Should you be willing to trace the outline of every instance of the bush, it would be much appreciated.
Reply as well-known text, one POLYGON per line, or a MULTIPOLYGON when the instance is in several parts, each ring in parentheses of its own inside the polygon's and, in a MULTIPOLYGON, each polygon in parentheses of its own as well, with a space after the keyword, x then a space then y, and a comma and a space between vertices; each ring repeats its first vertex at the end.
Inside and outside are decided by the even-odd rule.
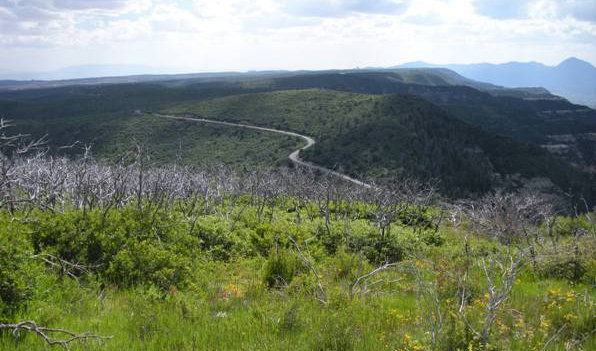
POLYGON ((200 241, 200 245, 201 249, 209 253, 213 259, 217 260, 226 261, 230 259, 234 256, 250 253, 250 249, 249 244, 245 238, 239 238, 235 232, 231 232, 227 223, 216 218, 206 217, 198 221, 196 225, 197 237, 200 241))
POLYGON ((285 311, 283 317, 280 322, 280 332, 284 333, 288 333, 297 331, 301 328, 301 323, 299 314, 300 310, 300 306, 298 303, 294 303, 290 308, 285 311))
POLYGON ((331 255, 335 254, 339 246, 343 244, 345 240, 342 232, 343 228, 339 227, 339 223, 334 223, 329 226, 329 232, 323 224, 320 224, 317 230, 320 236, 320 240, 327 254, 331 255))
POLYGON ((372 243, 365 252, 368 259, 371 263, 378 264, 386 261, 389 262, 397 262, 402 260, 404 256, 405 252, 404 248, 402 244, 396 235, 388 235, 383 238, 379 238, 372 243))
POLYGON ((375 264, 381 263, 386 261, 393 262, 402 261, 406 250, 404 244, 400 239, 394 228, 392 233, 387 233, 385 236, 381 237, 378 231, 373 231, 368 228, 359 228, 348 235, 347 239, 346 248, 348 252, 359 253, 363 253, 370 263, 375 264))
POLYGON ((583 281, 590 283, 594 281, 595 268, 596 262, 594 258, 596 254, 596 242, 589 236, 578 238, 563 238, 559 243, 545 243, 538 252, 536 259, 536 264, 534 267, 540 276, 561 279, 565 279, 571 282, 579 282, 583 281))
POLYGON ((289 285, 293 279, 299 272, 299 264, 298 260, 294 255, 284 251, 281 251, 270 256, 265 264, 263 276, 264 282, 271 288, 289 285))
POLYGON ((109 267, 106 272, 106 277, 108 281, 121 286, 130 286, 143 283, 152 284, 164 290, 168 290, 173 286, 185 285, 187 279, 190 275, 190 262, 189 258, 164 249, 160 247, 153 242, 146 241, 142 241, 137 243, 133 243, 119 251, 110 263, 109 267))
POLYGON ((316 339, 313 340, 317 343, 313 346, 313 350, 322 351, 350 351, 355 349, 355 340, 359 334, 355 327, 348 323, 349 318, 343 317, 336 320, 331 319, 327 321, 316 339))
POLYGON ((0 323, 4 316, 9 316, 19 310, 32 296, 36 281, 44 272, 40 261, 36 260, 33 256, 32 249, 26 238, 22 234, 19 230, 14 230, 14 224, 4 222, 0 220, 0 323))
POLYGON ((345 279, 349 281, 352 281, 362 274, 369 272, 372 268, 366 259, 360 253, 350 254, 346 252, 344 248, 340 248, 333 258, 332 262, 334 269, 334 273, 335 279, 340 280, 345 279))
POLYGON ((544 277, 547 277, 561 279, 565 279, 572 282, 581 282, 588 271, 588 262, 584 259, 571 255, 568 253, 559 253, 551 255, 547 257, 541 257, 537 262, 536 267, 537 273, 544 277))

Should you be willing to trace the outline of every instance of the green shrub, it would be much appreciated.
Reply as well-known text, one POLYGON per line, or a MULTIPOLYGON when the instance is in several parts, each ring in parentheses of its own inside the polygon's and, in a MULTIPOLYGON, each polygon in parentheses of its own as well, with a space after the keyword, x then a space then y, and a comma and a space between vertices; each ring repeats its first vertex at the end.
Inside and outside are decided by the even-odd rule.
POLYGON ((560 253, 555 255, 551 255, 547 257, 543 257, 537 261, 536 267, 537 273, 544 277, 563 279, 573 282, 581 282, 588 271, 588 262, 584 259, 565 253, 560 253))
POLYGON ((397 235, 388 235, 382 238, 378 238, 364 251, 369 261, 375 264, 387 261, 388 262, 397 262, 403 259, 405 252, 404 248, 397 235))
POLYGON ((280 322, 280 332, 285 333, 294 332, 299 330, 301 326, 301 322, 299 313, 300 311, 300 306, 298 303, 294 303, 290 308, 285 311, 283 316, 280 322))
POLYGON ((344 237, 342 233, 342 228, 338 226, 341 223, 334 223, 331 225, 329 225, 329 231, 322 223, 317 230, 320 236, 320 241, 324 248, 327 254, 331 255, 335 254, 337 250, 345 241, 344 237))
POLYGON ((552 278, 565 279, 571 282, 579 282, 584 281, 591 284, 594 280, 596 261, 594 258, 596 254, 596 242, 590 237, 579 238, 577 244, 573 243, 571 238, 567 238, 555 245, 551 244, 543 245, 538 252, 536 263, 534 267, 539 275, 552 278))
POLYGON ((350 351, 355 349, 355 343, 359 333, 358 331, 354 326, 350 324, 350 319, 344 316, 343 318, 329 319, 324 325, 322 329, 314 340, 315 344, 312 349, 318 351, 350 351))
POLYGON ((422 240, 426 245, 433 246, 442 246, 445 242, 445 238, 437 231, 425 231, 423 235, 422 240))
POLYGON ((216 260, 226 261, 235 256, 248 254, 252 251, 246 239, 238 237, 235 232, 230 232, 228 223, 218 218, 208 217, 199 220, 196 225, 196 235, 200 242, 200 248, 211 255, 211 257, 216 260))
POLYGON ((279 251, 279 252, 272 254, 265 263, 263 277, 265 283, 271 288, 285 286, 290 284, 299 271, 299 263, 297 257, 289 252, 279 251))
POLYGON ((365 257, 360 253, 349 254, 344 248, 340 248, 334 256, 332 260, 334 279, 352 281, 362 274, 369 272, 372 268, 365 257))
POLYGON ((13 224, 0 220, 0 323, 4 316, 8 316, 19 310, 32 296, 36 281, 44 272, 41 262, 33 257, 32 247, 19 228, 13 224))
POLYGON ((118 252, 110 263, 106 273, 107 280, 112 283, 123 286, 129 286, 146 283, 154 285, 164 290, 166 290, 173 286, 185 285, 187 279, 190 275, 190 258, 175 253, 162 248, 154 242, 144 241, 130 244, 118 252))

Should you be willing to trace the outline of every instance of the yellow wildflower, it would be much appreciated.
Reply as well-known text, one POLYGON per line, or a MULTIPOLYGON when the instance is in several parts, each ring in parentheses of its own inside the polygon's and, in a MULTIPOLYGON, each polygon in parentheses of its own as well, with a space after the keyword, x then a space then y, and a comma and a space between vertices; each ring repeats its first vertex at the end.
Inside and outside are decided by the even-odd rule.
POLYGON ((563 318, 565 321, 570 322, 572 320, 577 318, 578 317, 570 313, 568 313, 564 315, 563 318))
POLYGON ((565 301, 570 302, 574 302, 575 300, 575 295, 572 291, 568 291, 570 292, 567 292, 565 297, 565 301))

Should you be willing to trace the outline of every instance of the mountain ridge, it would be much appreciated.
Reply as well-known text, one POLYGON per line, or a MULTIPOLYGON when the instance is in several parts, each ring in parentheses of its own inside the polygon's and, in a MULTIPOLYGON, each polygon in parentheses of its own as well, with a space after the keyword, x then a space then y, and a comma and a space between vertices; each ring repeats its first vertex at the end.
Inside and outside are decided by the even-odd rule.
POLYGON ((499 64, 484 63, 470 64, 433 64, 420 61, 411 62, 391 67, 392 68, 448 68, 468 78, 511 88, 522 87, 542 87, 557 95, 562 96, 573 102, 588 105, 592 107, 596 106, 596 67, 589 62, 573 57, 569 57, 557 65, 551 66, 536 62, 519 62, 515 61, 499 64))

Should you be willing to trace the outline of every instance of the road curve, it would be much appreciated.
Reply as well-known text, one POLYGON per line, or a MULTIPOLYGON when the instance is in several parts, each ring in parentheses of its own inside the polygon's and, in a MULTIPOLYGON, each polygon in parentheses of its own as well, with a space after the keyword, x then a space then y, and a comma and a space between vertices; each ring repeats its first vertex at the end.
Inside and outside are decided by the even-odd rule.
POLYGON ((311 147, 315 144, 315 140, 313 138, 300 134, 288 131, 250 125, 200 118, 194 118, 153 113, 154 116, 164 118, 183 120, 208 123, 229 126, 256 130, 274 133, 301 138, 306 141, 306 145, 292 152, 288 157, 293 163, 309 168, 321 171, 321 172, 333 175, 347 181, 367 188, 371 188, 371 185, 351 177, 345 174, 302 160, 299 155, 301 150, 305 150, 311 147))

